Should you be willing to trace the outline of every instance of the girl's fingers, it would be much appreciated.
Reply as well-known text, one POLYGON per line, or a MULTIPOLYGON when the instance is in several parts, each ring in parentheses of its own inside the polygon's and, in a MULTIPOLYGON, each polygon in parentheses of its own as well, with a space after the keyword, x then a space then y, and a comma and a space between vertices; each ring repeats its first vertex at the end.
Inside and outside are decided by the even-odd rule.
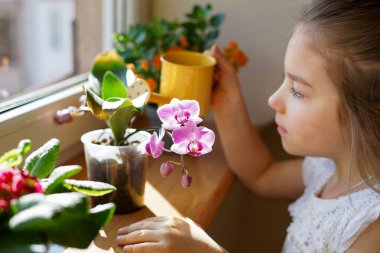
POLYGON ((222 71, 230 71, 232 67, 228 62, 227 60, 222 53, 219 48, 215 45, 213 45, 211 49, 211 55, 216 59, 217 65, 221 70, 222 71))
POLYGON ((148 229, 157 229, 161 226, 159 226, 159 222, 162 222, 167 220, 167 217, 162 217, 151 217, 135 223, 125 227, 123 227, 118 230, 118 234, 126 234, 134 231, 148 229))
POLYGON ((141 230, 155 230, 159 228, 160 227, 158 223, 157 222, 149 221, 141 221, 119 229, 118 231, 118 235, 122 235, 130 233, 141 230))
POLYGON ((119 235, 116 240, 119 245, 127 245, 143 243, 150 242, 158 242, 160 238, 160 232, 155 230, 137 230, 124 235, 119 235))
POLYGON ((131 245, 127 245, 123 247, 123 253, 158 253, 163 252, 163 250, 159 243, 153 242, 146 242, 148 243, 143 243, 131 245))

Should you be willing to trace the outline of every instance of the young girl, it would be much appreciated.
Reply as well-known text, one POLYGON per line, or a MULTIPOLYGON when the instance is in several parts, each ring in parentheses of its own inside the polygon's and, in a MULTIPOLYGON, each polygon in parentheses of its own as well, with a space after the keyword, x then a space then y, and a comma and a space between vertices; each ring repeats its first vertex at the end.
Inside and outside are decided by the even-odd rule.
MULTIPOLYGON (((380 0, 350 0, 342 1, 316 0, 308 5, 288 44, 284 65, 285 78, 278 90, 269 99, 269 104, 276 112, 275 119, 284 149, 291 154, 307 158, 281 162, 273 162, 268 150, 252 128, 245 106, 236 74, 215 46, 211 52, 217 61, 216 85, 213 94, 212 107, 226 157, 230 167, 243 183, 256 194, 267 197, 298 199, 288 207, 293 220, 288 229, 283 251, 287 253, 300 252, 380 252, 380 197, 379 193, 380 165, 380 0)), ((124 252, 155 252, 227 252, 189 219, 165 217, 154 217, 120 229, 117 241, 120 245, 125 245, 124 252)))

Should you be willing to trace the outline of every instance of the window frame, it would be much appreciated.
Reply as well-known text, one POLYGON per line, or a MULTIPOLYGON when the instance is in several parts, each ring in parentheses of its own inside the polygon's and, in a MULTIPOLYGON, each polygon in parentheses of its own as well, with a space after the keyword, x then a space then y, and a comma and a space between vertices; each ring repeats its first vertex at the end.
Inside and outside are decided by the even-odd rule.
POLYGON ((57 111, 73 105, 79 105, 79 98, 83 93, 82 85, 87 79, 87 74, 83 74, 69 79, 64 82, 72 82, 72 86, 56 93, 10 110, 0 115, 0 152, 1 154, 13 148, 17 147, 18 142, 23 139, 30 139, 32 142, 32 150, 36 149, 52 138, 56 138, 60 140, 61 146, 60 162, 64 162, 81 152, 83 148, 80 142, 81 135, 92 130, 105 127, 104 122, 97 119, 90 113, 88 113, 82 117, 75 117, 72 122, 64 124, 59 124, 54 121, 54 117, 57 111))
MULTIPOLYGON (((81 135, 92 130, 106 127, 105 123, 95 118, 90 112, 81 117, 74 117, 72 122, 64 124, 59 124, 54 121, 54 117, 57 111, 72 106, 79 106, 79 98, 83 93, 82 84, 87 81, 88 73, 84 73, 73 77, 59 83, 25 95, 21 95, 17 100, 24 101, 29 98, 30 102, 24 104, 0 113, 0 155, 13 148, 17 147, 18 142, 23 139, 30 139, 32 142, 32 150, 34 150, 42 145, 52 138, 56 138, 60 140, 61 144, 61 151, 59 157, 59 164, 64 163, 78 154, 83 151, 83 146, 80 142, 81 135), (39 97, 31 99, 32 93, 40 93, 39 97)), ((103 50, 112 48, 112 36, 110 32, 116 31, 119 32, 120 22, 125 22, 125 19, 119 19, 120 15, 125 16, 129 7, 128 1, 122 0, 102 0, 103 16, 109 17, 103 19, 103 50), (115 9, 118 9, 118 13, 114 13, 115 9), (118 5, 123 7, 121 11, 118 5), (106 16, 106 11, 110 14, 106 16)))

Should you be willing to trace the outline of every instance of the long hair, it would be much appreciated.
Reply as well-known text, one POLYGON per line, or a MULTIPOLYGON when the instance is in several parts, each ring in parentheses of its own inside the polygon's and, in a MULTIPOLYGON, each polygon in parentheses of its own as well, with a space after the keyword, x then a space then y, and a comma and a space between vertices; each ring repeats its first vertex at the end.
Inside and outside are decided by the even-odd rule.
POLYGON ((325 59, 328 67, 326 70, 340 94, 341 102, 340 120, 346 124, 350 138, 351 164, 358 167, 361 175, 368 185, 375 189, 374 185, 380 182, 380 0, 346 0, 342 1, 322 0, 315 0, 307 4, 302 14, 298 27, 306 31, 312 45, 325 59))

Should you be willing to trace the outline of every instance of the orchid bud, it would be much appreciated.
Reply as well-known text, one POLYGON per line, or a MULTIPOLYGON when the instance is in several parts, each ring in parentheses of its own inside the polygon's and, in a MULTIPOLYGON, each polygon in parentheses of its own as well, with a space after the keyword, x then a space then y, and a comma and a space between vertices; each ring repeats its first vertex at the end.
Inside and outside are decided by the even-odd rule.
POLYGON ((55 122, 59 124, 68 123, 72 121, 72 116, 70 114, 70 110, 68 109, 65 109, 57 111, 54 117, 55 122))
POLYGON ((183 175, 181 179, 181 183, 184 188, 186 188, 190 187, 192 181, 192 177, 188 175, 183 175))
POLYGON ((169 176, 169 174, 173 171, 174 167, 174 165, 168 162, 161 164, 160 169, 160 174, 165 177, 169 176))

